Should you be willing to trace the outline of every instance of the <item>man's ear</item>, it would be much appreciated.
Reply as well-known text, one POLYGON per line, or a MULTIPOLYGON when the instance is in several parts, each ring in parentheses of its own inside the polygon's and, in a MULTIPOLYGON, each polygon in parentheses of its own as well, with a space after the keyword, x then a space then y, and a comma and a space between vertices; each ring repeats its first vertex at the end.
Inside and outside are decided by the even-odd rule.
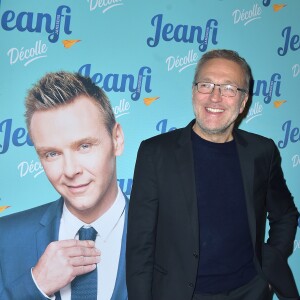
POLYGON ((243 97, 240 109, 240 114, 243 112, 246 106, 249 96, 246 92, 244 95, 244 99, 243 97))
POLYGON ((120 156, 123 152, 124 148, 124 136, 122 128, 120 124, 118 123, 116 123, 113 129, 112 135, 114 148, 114 152, 116 156, 120 156))

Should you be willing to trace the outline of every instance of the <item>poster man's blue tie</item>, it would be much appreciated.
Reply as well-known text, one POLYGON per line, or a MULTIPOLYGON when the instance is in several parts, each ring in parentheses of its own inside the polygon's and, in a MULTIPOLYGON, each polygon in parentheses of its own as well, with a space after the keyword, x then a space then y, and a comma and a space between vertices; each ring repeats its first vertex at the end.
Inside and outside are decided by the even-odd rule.
MULTIPOLYGON (((97 268, 94 270, 86 274, 78 276, 71 282, 71 299, 74 300, 96 300, 97 298, 97 268)), ((83 228, 83 227, 79 229, 79 239, 82 240, 91 240, 95 241, 97 233, 97 232, 93 227, 87 228, 83 228)))

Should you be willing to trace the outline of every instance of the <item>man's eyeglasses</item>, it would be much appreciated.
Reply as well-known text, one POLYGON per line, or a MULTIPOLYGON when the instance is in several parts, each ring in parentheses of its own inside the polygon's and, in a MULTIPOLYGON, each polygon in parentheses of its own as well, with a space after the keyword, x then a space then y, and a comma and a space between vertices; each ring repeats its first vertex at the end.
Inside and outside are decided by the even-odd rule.
POLYGON ((239 91, 245 93, 247 93, 247 90, 239 88, 237 86, 230 84, 217 84, 209 82, 205 82, 199 81, 201 82, 195 82, 194 85, 197 86, 197 90, 199 93, 206 94, 211 94, 216 86, 218 85, 221 96, 229 97, 233 97, 236 96, 238 90, 239 91))

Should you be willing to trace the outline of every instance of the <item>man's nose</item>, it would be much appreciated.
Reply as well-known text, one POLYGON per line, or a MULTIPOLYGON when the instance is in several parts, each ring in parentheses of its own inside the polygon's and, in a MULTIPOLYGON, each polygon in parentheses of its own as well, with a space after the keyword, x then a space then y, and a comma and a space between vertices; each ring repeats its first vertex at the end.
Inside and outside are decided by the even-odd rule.
POLYGON ((75 155, 70 154, 66 154, 65 156, 64 154, 64 175, 71 178, 72 177, 73 177, 81 172, 81 167, 75 155))
POLYGON ((213 102, 220 102, 222 99, 221 90, 220 86, 216 85, 215 85, 210 97, 213 102))

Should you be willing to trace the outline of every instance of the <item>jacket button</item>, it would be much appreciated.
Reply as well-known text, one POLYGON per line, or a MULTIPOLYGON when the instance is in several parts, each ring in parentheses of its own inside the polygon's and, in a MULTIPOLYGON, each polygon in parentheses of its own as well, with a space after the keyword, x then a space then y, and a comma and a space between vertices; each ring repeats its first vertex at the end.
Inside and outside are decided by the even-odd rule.
POLYGON ((193 257, 194 255, 195 259, 198 259, 199 256, 198 255, 195 251, 193 254, 193 257))
POLYGON ((194 288, 194 287, 193 283, 189 282, 191 283, 188 283, 188 285, 190 288, 194 288))

